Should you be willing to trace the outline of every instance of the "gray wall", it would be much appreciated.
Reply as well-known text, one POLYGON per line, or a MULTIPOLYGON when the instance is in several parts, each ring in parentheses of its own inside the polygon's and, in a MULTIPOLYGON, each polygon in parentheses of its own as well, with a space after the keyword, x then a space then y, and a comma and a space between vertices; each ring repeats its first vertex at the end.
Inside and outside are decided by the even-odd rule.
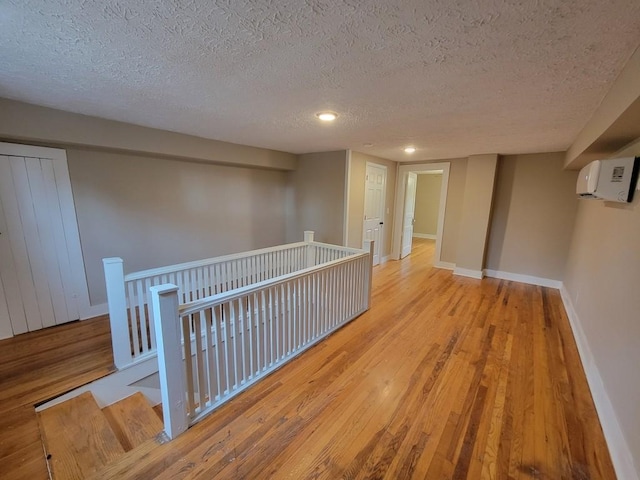
POLYGON ((82 115, 0 98, 0 138, 31 144, 43 144, 65 148, 72 146, 133 151, 155 156, 165 156, 196 160, 201 162, 253 167, 292 170, 296 168, 296 155, 288 153, 219 141, 94 117, 82 115))
POLYGON ((449 181, 446 204, 444 229, 442 241, 441 261, 452 263, 456 263, 458 239, 463 208, 464 192, 468 160, 467 158, 450 160, 450 166, 449 181))
POLYGON ((456 263, 456 258, 458 250, 458 232, 460 228, 460 220, 462 217, 462 202, 464 198, 464 186, 467 175, 467 158, 454 158, 451 159, 415 162, 408 162, 402 165, 449 162, 449 184, 447 192, 447 205, 445 209, 444 228, 442 234, 442 251, 440 255, 440 261, 448 263, 456 263))
POLYGON ((458 158, 456 159, 448 159, 428 161, 406 162, 407 165, 418 163, 421 164, 450 162, 450 167, 446 207, 441 250, 441 262, 456 263, 457 251, 460 223, 462 215, 466 175, 468 158, 458 158))
POLYGON ((522 274, 556 280, 563 280, 566 260, 569 250, 578 203, 575 191, 577 171, 563 171, 564 153, 553 153, 504 156, 499 159, 492 220, 487 253, 486 268, 511 273, 522 274))
MULTIPOLYGON (((483 268, 558 280, 562 280, 578 203, 575 194, 575 184, 577 172, 563 171, 563 153, 543 153, 539 154, 503 156, 499 158, 491 211, 484 207, 484 214, 491 216, 487 245, 486 260, 483 268)), ((460 237, 460 224, 462 216, 469 160, 463 158, 433 161, 450 163, 450 171, 441 261, 455 264, 459 263, 458 244, 460 237)), ((422 175, 417 178, 419 182, 428 175, 422 175)))
POLYGON ((287 213, 288 220, 287 227, 287 242, 301 241, 305 230, 312 230, 316 232, 315 240, 342 245, 344 236, 344 225, 347 151, 341 151, 305 154, 298 157, 298 168, 293 172, 289 172, 289 195, 290 203, 287 213))
POLYGON ((286 221, 285 208, 287 181, 286 172, 220 166, 167 159, 73 148, 67 148, 67 155, 92 306, 106 302, 102 258, 116 256, 124 258, 126 272, 172 264, 285 243, 286 221))
POLYGON ((464 190, 464 196, 459 230, 458 247, 456 258, 456 269, 466 269, 478 274, 483 270, 486 256, 486 250, 489 233, 498 156, 494 154, 470 156, 468 159, 464 190))

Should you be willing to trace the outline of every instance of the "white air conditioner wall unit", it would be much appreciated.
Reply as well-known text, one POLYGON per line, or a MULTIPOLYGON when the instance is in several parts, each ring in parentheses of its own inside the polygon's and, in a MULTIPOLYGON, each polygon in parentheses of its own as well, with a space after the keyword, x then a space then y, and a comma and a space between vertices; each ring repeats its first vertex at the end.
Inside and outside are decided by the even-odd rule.
POLYGON ((583 198, 597 198, 594 194, 596 190, 599 176, 601 162, 600 160, 596 160, 583 167, 580 172, 577 180, 576 193, 583 198))
POLYGON ((591 198, 617 202, 632 202, 640 165, 640 157, 626 157, 614 159, 594 161, 582 168, 578 177, 576 188, 576 193, 582 198, 591 198))

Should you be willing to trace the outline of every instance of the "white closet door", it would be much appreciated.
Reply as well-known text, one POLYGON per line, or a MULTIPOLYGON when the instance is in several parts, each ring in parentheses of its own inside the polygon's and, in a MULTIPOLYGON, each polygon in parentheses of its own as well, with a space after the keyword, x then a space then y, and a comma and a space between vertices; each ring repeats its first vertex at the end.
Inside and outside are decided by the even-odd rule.
POLYGON ((9 156, 0 156, 0 201, 3 206, 5 224, 1 235, 4 241, 0 245, 1 249, 0 254, 2 261, 1 267, 2 281, 5 288, 5 295, 14 334, 23 333, 30 330, 42 327, 42 323, 36 297, 27 251, 15 190, 9 156), (30 318, 30 324, 26 321, 30 318))
POLYGON ((364 204, 363 242, 362 248, 366 247, 364 241, 369 240, 374 240, 374 246, 373 265, 379 265, 383 251, 382 248, 384 222, 385 199, 387 170, 386 166, 379 165, 367 162, 366 167, 364 204))
POLYGON ((0 335, 7 337, 8 329, 2 312, 6 310, 13 335, 68 322, 79 318, 77 295, 70 259, 67 234, 64 223, 64 210, 69 198, 62 198, 60 187, 64 190, 69 187, 61 177, 68 175, 65 161, 63 166, 57 166, 58 159, 0 155, 0 278, 2 285, 5 308, 0 307, 0 335))
POLYGON ((12 326, 11 326, 9 313, 4 291, 4 287, 1 276, 0 279, 0 338, 10 338, 13 334, 12 326))

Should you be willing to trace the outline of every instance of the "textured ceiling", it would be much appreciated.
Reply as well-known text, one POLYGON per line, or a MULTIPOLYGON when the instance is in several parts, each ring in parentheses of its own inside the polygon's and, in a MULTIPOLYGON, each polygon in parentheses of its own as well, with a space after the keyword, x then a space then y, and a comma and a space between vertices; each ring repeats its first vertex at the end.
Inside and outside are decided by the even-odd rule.
POLYGON ((640 42, 640 0, 374 0, 94 0, 0 0, 0 96, 75 112, 216 139, 298 153, 349 148, 396 160, 457 157, 481 153, 519 153, 565 150, 574 140, 640 42), (325 109, 335 110, 341 115, 333 125, 319 124, 313 113, 325 109), (413 143, 419 150, 409 158, 400 147, 413 143))

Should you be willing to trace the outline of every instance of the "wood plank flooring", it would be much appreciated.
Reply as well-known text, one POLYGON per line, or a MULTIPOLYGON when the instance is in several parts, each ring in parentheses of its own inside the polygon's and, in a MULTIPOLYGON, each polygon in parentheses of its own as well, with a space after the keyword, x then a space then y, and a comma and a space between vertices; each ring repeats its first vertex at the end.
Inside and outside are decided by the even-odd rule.
MULTIPOLYGON (((149 441, 130 451, 93 478, 314 479, 405 478, 448 479, 614 479, 615 475, 558 291, 494 279, 476 280, 453 276, 451 272, 430 268, 434 242, 420 241, 411 257, 375 267, 372 309, 260 383, 240 395, 174 441, 161 445, 149 441)), ((16 402, 15 408, 28 404, 16 402)))
POLYGON ((149 439, 154 438, 163 432, 164 426, 163 422, 142 393, 138 392, 109 406, 105 407, 102 411, 105 416, 108 420, 120 443, 126 451, 128 451, 144 443, 149 439))
POLYGON ((44 445, 46 454, 51 456, 50 464, 52 477, 56 479, 81 479, 87 477, 111 463, 125 452, 105 415, 99 407, 90 392, 86 392, 78 396, 42 411, 39 416, 44 445))
POLYGON ((85 392, 80 395, 41 411, 37 414, 47 462, 53 480, 83 480, 96 474, 115 461, 127 452, 157 439, 160 444, 166 437, 162 435, 163 423, 142 393, 138 392, 101 409, 91 392, 85 392))
POLYGON ((111 350, 110 330, 107 316, 81 322, 75 322, 26 334, 0 341, 0 478, 7 480, 21 479, 36 480, 49 478, 34 406, 42 402, 101 377, 113 371, 113 358, 111 350))

